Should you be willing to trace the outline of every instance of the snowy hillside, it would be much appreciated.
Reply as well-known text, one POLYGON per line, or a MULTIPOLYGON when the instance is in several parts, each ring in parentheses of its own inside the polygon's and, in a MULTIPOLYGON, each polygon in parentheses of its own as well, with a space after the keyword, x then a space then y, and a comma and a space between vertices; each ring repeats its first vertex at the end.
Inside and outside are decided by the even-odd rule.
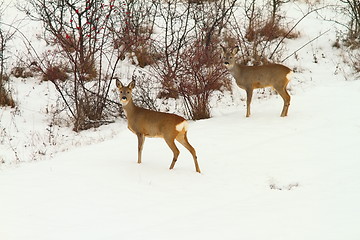
MULTIPOLYGON (((342 50, 331 47, 336 38, 337 23, 322 20, 326 17, 342 17, 331 8, 324 8, 317 14, 310 14, 297 28, 302 37, 288 41, 286 46, 288 55, 320 34, 327 32, 297 52, 296 56, 289 57, 284 64, 296 70, 289 87, 292 98, 288 118, 279 118, 283 103, 281 97, 276 95, 263 99, 254 94, 251 118, 245 118, 245 92, 234 86, 233 96, 224 96, 212 111, 214 118, 190 123, 188 135, 189 141, 197 151, 201 174, 195 172, 192 158, 188 151, 178 144, 181 153, 174 169, 168 170, 173 154, 162 139, 146 139, 143 152, 143 164, 137 164, 137 137, 127 129, 126 120, 119 119, 115 123, 77 133, 73 132, 69 124, 58 119, 53 119, 57 96, 53 85, 36 77, 25 80, 11 78, 18 108, 0 108, 0 236, 1 240, 125 239, 249 239, 336 240, 340 239, 355 240, 360 239, 360 176, 360 120, 360 82, 348 64, 344 62, 342 50)), ((297 20, 302 13, 290 3, 286 7, 290 16, 297 20)))

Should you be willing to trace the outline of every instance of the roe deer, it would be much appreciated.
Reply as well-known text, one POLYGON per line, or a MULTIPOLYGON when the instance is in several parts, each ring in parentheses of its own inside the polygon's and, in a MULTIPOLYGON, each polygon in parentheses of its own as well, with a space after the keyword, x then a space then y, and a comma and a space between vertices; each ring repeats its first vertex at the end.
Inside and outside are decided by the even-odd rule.
POLYGON ((116 85, 120 94, 120 101, 127 117, 129 131, 130 130, 138 136, 138 162, 140 165, 143 146, 145 137, 159 137, 164 139, 173 152, 173 159, 169 169, 173 169, 180 152, 174 142, 175 138, 179 142, 186 148, 187 148, 192 155, 194 160, 196 172, 200 173, 200 169, 197 161, 196 150, 189 144, 187 137, 188 122, 184 118, 174 114, 154 111, 136 106, 133 102, 132 95, 132 91, 135 86, 135 81, 133 80, 126 88, 117 78, 116 85))
POLYGON ((225 65, 231 74, 235 79, 237 85, 241 88, 245 90, 247 94, 247 110, 246 117, 250 117, 250 107, 253 91, 252 89, 269 87, 273 87, 284 100, 284 105, 281 113, 281 117, 287 116, 288 110, 290 103, 290 96, 286 89, 287 85, 289 81, 289 75, 293 71, 287 67, 283 65, 277 64, 270 64, 259 66, 246 66, 236 63, 235 56, 239 50, 237 46, 231 49, 231 48, 226 49, 225 47, 221 46, 223 50, 224 54, 223 59, 225 65))

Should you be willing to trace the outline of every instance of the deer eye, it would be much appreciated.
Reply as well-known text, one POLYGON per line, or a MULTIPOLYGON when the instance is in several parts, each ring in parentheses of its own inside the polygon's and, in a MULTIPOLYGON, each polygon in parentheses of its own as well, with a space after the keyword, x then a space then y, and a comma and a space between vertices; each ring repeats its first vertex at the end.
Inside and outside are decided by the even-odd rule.
POLYGON ((123 93, 123 91, 120 91, 120 93, 123 93))
POLYGON ((129 90, 128 92, 127 90, 127 94, 130 94, 129 90))

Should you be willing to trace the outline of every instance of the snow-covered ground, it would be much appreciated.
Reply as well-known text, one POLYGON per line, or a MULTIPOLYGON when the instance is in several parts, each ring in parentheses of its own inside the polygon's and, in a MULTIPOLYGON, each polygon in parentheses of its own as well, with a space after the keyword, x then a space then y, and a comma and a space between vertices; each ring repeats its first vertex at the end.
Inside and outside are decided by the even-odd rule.
MULTIPOLYGON (((354 75, 349 74, 349 67, 342 61, 340 50, 330 47, 336 38, 334 23, 322 21, 318 15, 311 15, 300 26, 301 38, 288 42, 289 53, 327 29, 333 29, 300 51, 297 57, 288 59, 285 64, 303 70, 294 74, 291 86, 292 99, 288 118, 279 118, 283 103, 279 95, 265 99, 253 98, 251 118, 245 118, 244 94, 242 90, 234 89, 235 106, 225 106, 220 104, 213 109, 214 117, 207 120, 191 122, 188 134, 190 143, 195 147, 202 174, 196 173, 191 155, 178 144, 181 153, 174 169, 168 170, 173 155, 162 139, 146 139, 143 154, 143 164, 137 164, 137 137, 127 129, 125 120, 119 120, 113 124, 79 133, 72 132, 70 128, 50 126, 52 113, 57 97, 51 83, 40 82, 37 78, 24 81, 14 79, 14 89, 17 94, 18 109, 0 108, 0 157, 5 163, 0 165, 0 239, 4 240, 123 239, 224 239, 317 240, 360 239, 360 157, 360 109, 360 83, 354 75), (318 60, 314 64, 314 54, 318 60), (11 164, 8 159, 16 159, 11 164)), ((334 13, 323 10, 324 15, 334 13)))

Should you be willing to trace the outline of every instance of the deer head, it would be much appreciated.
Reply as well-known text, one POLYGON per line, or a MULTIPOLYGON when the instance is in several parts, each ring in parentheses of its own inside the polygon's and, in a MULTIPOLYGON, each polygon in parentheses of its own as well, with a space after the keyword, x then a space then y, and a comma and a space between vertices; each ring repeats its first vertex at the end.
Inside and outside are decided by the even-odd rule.
POLYGON ((233 68, 236 62, 236 60, 235 56, 239 50, 239 48, 240 47, 236 46, 233 48, 226 48, 222 46, 221 46, 223 50, 223 62, 228 69, 229 69, 233 68))
POLYGON ((123 105, 121 106, 126 106, 131 100, 132 102, 132 90, 135 86, 135 80, 133 80, 125 87, 117 78, 116 83, 116 85, 119 91, 120 103, 123 105))

